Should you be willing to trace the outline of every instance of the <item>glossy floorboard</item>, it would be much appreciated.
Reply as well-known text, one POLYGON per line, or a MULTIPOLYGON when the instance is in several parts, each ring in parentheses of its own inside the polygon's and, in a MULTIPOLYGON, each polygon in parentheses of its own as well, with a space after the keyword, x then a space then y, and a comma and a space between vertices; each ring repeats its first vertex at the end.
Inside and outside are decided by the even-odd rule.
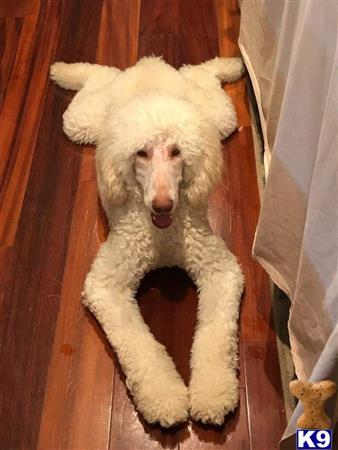
MULTIPOLYGON (((237 108, 240 128, 224 144, 224 169, 223 180, 210 198, 209 216, 212 226, 239 258, 246 276, 246 288, 242 304, 240 322, 241 366, 240 370, 241 402, 236 412, 228 417, 223 427, 207 427, 192 422, 170 430, 147 425, 136 413, 125 387, 123 374, 100 328, 90 314, 79 303, 84 276, 108 230, 98 201, 94 165, 94 148, 80 147, 68 141, 62 133, 62 115, 73 94, 57 88, 48 81, 48 67, 54 60, 96 62, 126 68, 146 54, 161 55, 175 67, 185 63, 197 63, 217 55, 229 56, 238 55, 237 44, 239 13, 236 0, 6 0, 0 6, 1 87, 0 136, 1 142, 0 173, 0 441, 2 449, 93 449, 130 450, 158 448, 256 450, 275 450, 285 425, 275 334, 273 327, 268 278, 258 264, 251 260, 251 248, 259 210, 259 201, 245 80, 226 87, 237 108)), ((143 281, 138 296, 142 314, 156 337, 167 347, 184 379, 189 380, 189 355, 196 315, 197 298, 194 286, 182 270, 164 270, 149 274, 143 281)))

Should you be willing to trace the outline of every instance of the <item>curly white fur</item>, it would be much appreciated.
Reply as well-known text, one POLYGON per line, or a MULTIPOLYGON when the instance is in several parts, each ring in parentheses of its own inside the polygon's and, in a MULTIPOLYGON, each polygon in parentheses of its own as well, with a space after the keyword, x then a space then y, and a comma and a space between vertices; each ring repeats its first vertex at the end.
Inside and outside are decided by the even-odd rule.
POLYGON ((118 356, 137 408, 148 422, 169 426, 187 419, 189 413, 195 419, 207 423, 222 424, 226 414, 234 409, 238 402, 238 384, 236 373, 238 364, 237 325, 240 299, 243 287, 243 277, 238 264, 221 239, 213 235, 207 220, 207 196, 220 177, 222 162, 220 140, 235 130, 237 126, 235 110, 229 98, 221 88, 220 81, 235 81, 243 74, 243 62, 238 58, 216 58, 198 66, 183 66, 178 72, 159 58, 144 58, 133 67, 121 72, 115 68, 79 63, 74 64, 56 63, 51 67, 51 78, 63 88, 79 90, 64 115, 64 131, 75 142, 97 144, 96 163, 100 195, 108 218, 111 230, 107 240, 102 246, 86 279, 84 290, 86 304, 99 321, 118 356), (191 356, 191 378, 188 390, 164 347, 156 341, 142 318, 134 296, 140 281, 147 271, 164 266, 179 266, 186 269, 198 287, 199 297, 198 321, 191 356), (142 196, 141 187, 135 179, 134 160, 136 151, 160 136, 169 136, 181 150, 184 166, 183 183, 171 226, 163 231, 153 226, 142 196))

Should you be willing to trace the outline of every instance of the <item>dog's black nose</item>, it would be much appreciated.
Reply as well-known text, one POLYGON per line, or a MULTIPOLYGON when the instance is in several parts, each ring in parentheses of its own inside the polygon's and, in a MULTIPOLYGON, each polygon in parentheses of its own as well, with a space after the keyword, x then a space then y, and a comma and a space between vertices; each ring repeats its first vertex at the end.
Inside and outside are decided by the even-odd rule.
POLYGON ((154 212, 157 214, 168 214, 172 211, 173 207, 173 200, 168 200, 166 203, 162 202, 160 203, 155 200, 152 203, 152 207, 154 212))

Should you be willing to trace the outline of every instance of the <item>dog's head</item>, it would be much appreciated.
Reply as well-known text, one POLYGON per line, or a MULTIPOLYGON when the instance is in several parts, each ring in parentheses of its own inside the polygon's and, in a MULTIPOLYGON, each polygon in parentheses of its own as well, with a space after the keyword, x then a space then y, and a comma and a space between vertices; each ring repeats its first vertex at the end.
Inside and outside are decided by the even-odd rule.
POLYGON ((219 133, 215 125, 189 102, 157 92, 152 92, 137 96, 119 108, 115 108, 107 114, 99 136, 97 154, 97 168, 101 194, 109 201, 115 204, 122 204, 128 198, 128 192, 139 189, 152 218, 154 225, 160 228, 170 227, 175 208, 183 195, 194 208, 206 203, 208 195, 221 176, 222 158, 219 133))

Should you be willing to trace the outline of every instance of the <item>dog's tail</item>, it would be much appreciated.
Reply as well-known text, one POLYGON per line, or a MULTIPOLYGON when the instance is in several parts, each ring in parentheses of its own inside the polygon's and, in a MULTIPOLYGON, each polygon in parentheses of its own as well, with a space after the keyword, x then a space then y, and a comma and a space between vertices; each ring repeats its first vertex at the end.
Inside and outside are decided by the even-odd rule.
POLYGON ((50 69, 50 78, 56 83, 63 88, 78 91, 82 88, 91 77, 93 75, 95 75, 95 80, 98 86, 105 83, 105 81, 109 81, 113 78, 120 72, 117 68, 86 63, 75 63, 69 64, 62 62, 55 62, 50 69))
POLYGON ((225 58, 221 57, 216 57, 213 59, 205 62, 199 66, 205 69, 217 78, 221 82, 234 82, 241 78, 245 71, 245 66, 243 62, 242 58, 238 57, 225 58))

